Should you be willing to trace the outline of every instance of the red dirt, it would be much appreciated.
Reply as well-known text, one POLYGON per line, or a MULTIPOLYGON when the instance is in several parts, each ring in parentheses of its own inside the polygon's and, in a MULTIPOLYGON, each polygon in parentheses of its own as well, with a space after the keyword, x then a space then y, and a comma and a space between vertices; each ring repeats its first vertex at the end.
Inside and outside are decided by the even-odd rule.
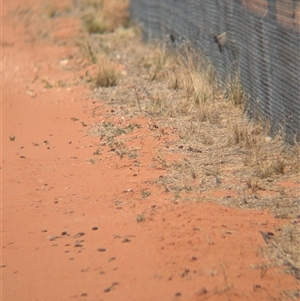
MULTIPOLYGON (((260 231, 276 233, 276 229, 282 226, 282 222, 265 212, 257 211, 244 211, 201 202, 175 203, 170 201, 171 196, 161 188, 150 183, 166 171, 150 167, 159 142, 150 135, 146 118, 137 120, 142 126, 130 135, 139 137, 128 142, 127 147, 140 148, 139 166, 134 166, 133 161, 118 156, 99 144, 99 138, 87 136, 87 129, 93 124, 103 122, 110 111, 109 107, 96 105, 89 97, 89 86, 85 84, 45 89, 43 79, 52 84, 60 80, 73 80, 86 72, 79 49, 67 42, 79 33, 79 20, 64 17, 50 19, 37 26, 33 17, 43 2, 37 0, 25 1, 3 1, 2 19, 3 33, 1 38, 2 56, 1 106, 2 110, 2 154, 1 163, 2 181, 2 255, 1 260, 2 300, 44 300, 242 300, 284 300, 284 291, 298 289, 298 282, 293 276, 283 273, 283 268, 263 268, 269 261, 262 256, 261 249, 266 246, 260 231), (49 40, 36 38, 40 29, 52 29, 49 40), (31 7, 31 18, 20 17, 21 11, 31 7), (150 191, 151 195, 142 199, 142 190, 150 191), (92 154, 100 147, 102 152, 99 157, 92 154), (138 214, 143 214, 145 220, 137 222, 138 214), (92 113, 95 108, 98 113, 95 118, 92 113), (97 162, 92 164, 91 157, 97 162)), ((215 195, 230 195, 230 192, 216 191, 215 195)), ((68 5, 68 1, 56 1, 62 5, 68 5)))

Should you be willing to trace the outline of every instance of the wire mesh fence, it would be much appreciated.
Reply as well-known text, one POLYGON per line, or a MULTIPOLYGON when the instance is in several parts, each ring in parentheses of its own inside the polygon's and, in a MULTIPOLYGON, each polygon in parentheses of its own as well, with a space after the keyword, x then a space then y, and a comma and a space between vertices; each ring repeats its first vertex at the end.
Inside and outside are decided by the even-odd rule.
POLYGON ((238 71, 244 90, 248 96, 247 105, 249 114, 267 117, 271 123, 273 129, 283 128, 289 140, 300 137, 300 0, 131 0, 130 8, 132 19, 141 23, 145 40, 160 39, 176 45, 184 41, 188 41, 208 57, 224 82, 227 79, 238 71))

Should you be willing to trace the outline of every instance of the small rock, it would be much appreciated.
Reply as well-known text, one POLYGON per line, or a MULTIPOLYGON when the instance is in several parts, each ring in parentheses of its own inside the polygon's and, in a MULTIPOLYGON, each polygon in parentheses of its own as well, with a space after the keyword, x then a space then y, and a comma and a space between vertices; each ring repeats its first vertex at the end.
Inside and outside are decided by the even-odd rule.
POLYGON ((69 63, 68 59, 65 59, 60 61, 60 65, 63 66, 67 65, 69 63))
POLYGON ((98 226, 97 228, 96 226, 91 229, 95 231, 98 230, 98 226))
POLYGON ((122 241, 122 243, 132 242, 129 240, 131 239, 126 238, 125 237, 122 241))
POLYGON ((104 248, 98 248, 97 251, 100 252, 105 252, 107 250, 104 248))
POLYGON ((60 236, 49 236, 47 239, 51 241, 54 241, 58 238, 60 238, 60 236))
POLYGON ((175 295, 177 297, 181 296, 181 292, 176 292, 175 295))
POLYGON ((267 136, 266 138, 265 136, 265 142, 269 142, 273 139, 272 138, 267 136))
POLYGON ((207 294, 207 289, 204 287, 202 287, 202 288, 198 290, 196 294, 197 296, 201 296, 205 294, 207 294))
POLYGON ((258 284, 254 284, 253 286, 253 290, 256 291, 262 287, 258 284))
POLYGON ((78 232, 74 237, 74 238, 78 238, 86 234, 83 232, 78 232))

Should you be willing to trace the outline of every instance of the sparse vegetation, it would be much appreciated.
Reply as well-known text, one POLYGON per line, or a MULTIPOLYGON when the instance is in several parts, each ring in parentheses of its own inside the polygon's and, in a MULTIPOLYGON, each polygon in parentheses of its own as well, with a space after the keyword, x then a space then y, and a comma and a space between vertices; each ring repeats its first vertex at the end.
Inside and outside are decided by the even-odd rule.
POLYGON ((141 192, 142 198, 146 198, 150 196, 151 195, 151 191, 145 190, 141 190, 141 192))
POLYGON ((115 31, 118 27, 127 27, 129 22, 129 13, 128 9, 129 5, 129 1, 127 0, 89 0, 83 0, 80 4, 84 26, 88 33, 94 33, 101 34, 105 32, 111 32, 115 31))
MULTIPOLYGON (((287 146, 281 133, 271 134, 268 121, 263 119, 249 120, 245 115, 245 105, 247 98, 243 91, 238 72, 230 79, 225 87, 220 85, 218 76, 211 65, 187 42, 170 51, 166 45, 159 47, 157 43, 153 46, 140 44, 140 37, 137 38, 135 30, 116 29, 116 26, 127 26, 127 22, 112 20, 110 24, 104 15, 105 10, 96 15, 95 6, 99 13, 105 1, 101 1, 96 6, 95 1, 90 1, 90 11, 86 11, 83 20, 99 21, 101 25, 96 31, 88 29, 88 32, 102 32, 101 38, 92 35, 82 48, 91 63, 103 61, 99 66, 99 72, 94 78, 94 85, 99 88, 94 92, 94 98, 112 104, 115 115, 121 114, 131 117, 145 115, 157 126, 148 126, 157 139, 163 139, 164 135, 160 130, 165 126, 173 129, 173 133, 178 136, 178 141, 166 142, 166 149, 158 150, 153 160, 152 167, 166 169, 169 173, 155 181, 164 187, 165 191, 173 193, 175 201, 211 201, 221 204, 245 209, 250 208, 267 209, 279 218, 294 218, 298 207, 294 190, 285 189, 284 195, 276 183, 287 179, 297 181, 297 173, 300 169, 299 160, 299 144, 287 146), (126 64, 126 71, 130 76, 119 77, 115 72, 114 63, 126 64), (229 192, 229 196, 215 197, 208 194, 217 188, 229 192), (181 154, 181 159, 169 161, 167 153, 181 154)), ((115 138, 131 131, 122 126, 105 122, 92 129, 90 133, 101 136, 101 144, 107 146, 121 157, 136 158, 136 152, 128 149, 122 141, 115 138)), ((293 232, 278 243, 279 247, 288 237, 295 245, 300 246, 300 238, 293 232)), ((299 268, 300 263, 293 256, 292 263, 299 268)), ((147 190, 141 192, 143 198, 149 197, 147 190)), ((126 20, 126 12, 123 16, 120 20, 126 20)), ((281 253, 282 259, 287 251, 281 253)))
POLYGON ((88 16, 84 21, 84 25, 88 33, 93 34, 97 33, 100 34, 104 33, 107 29, 105 24, 104 24, 103 20, 99 19, 97 19, 93 16, 88 16))
POLYGON ((228 99, 234 106, 241 107, 245 104, 245 96, 240 80, 239 74, 237 72, 234 76, 234 77, 229 79, 228 88, 227 86, 228 99))
POLYGON ((246 183, 248 188, 251 189, 252 193, 255 193, 259 188, 259 182, 257 178, 252 176, 250 178, 249 176, 246 180, 246 183))
MULTIPOLYGON (((90 83, 92 104, 84 105, 84 109, 97 124, 90 127, 91 119, 75 110, 79 117, 70 117, 78 131, 98 136, 88 141, 69 139, 67 148, 90 154, 83 167, 99 173, 95 180, 100 190, 94 189, 89 185, 79 201, 102 214, 101 219, 92 230, 101 229, 101 225, 113 223, 118 231, 105 241, 107 246, 95 249, 101 252, 110 251, 109 244, 113 240, 116 247, 120 243, 128 243, 138 250, 143 233, 124 233, 128 227, 136 226, 139 230, 148 232, 150 238, 155 236, 158 247, 146 250, 149 254, 157 249, 164 257, 176 250, 183 250, 186 244, 190 245, 190 253, 181 258, 172 257, 167 269, 175 278, 181 277, 187 279, 208 276, 216 281, 212 291, 207 285, 197 292, 195 298, 208 298, 214 295, 226 298, 238 294, 228 263, 215 263, 200 267, 201 259, 196 253, 192 255, 193 243, 200 240, 210 247, 221 240, 232 241, 243 232, 235 227, 244 221, 237 217, 235 224, 225 220, 216 223, 213 235, 204 229, 203 219, 187 206, 174 205, 183 202, 212 202, 242 209, 269 210, 277 219, 286 219, 275 226, 267 216, 257 217, 254 228, 263 230, 265 245, 262 252, 274 260, 260 266, 254 277, 259 281, 249 286, 257 294, 269 292, 264 285, 275 267, 283 268, 300 280, 299 194, 298 182, 300 147, 296 142, 294 146, 286 145, 282 134, 271 135, 266 120, 249 120, 244 114, 245 96, 237 74, 225 88, 219 84, 218 77, 210 64, 187 43, 169 51, 168 47, 153 47, 140 44, 134 29, 127 29, 127 1, 117 0, 85 0, 73 2, 77 14, 81 16, 85 30, 78 43, 85 57, 72 50, 58 62, 66 61, 60 68, 75 76, 65 81, 52 78, 43 81, 42 85, 48 89, 63 91, 74 83, 90 83), (111 192, 103 191, 107 182, 111 192), (89 192, 97 194, 95 198, 89 198, 89 192), (111 178, 104 179, 106 172, 110 172, 111 178), (96 104, 97 101, 103 101, 111 105, 96 104), (143 123, 143 130, 136 130, 141 126, 135 122, 143 123), (161 233, 155 229, 154 225, 160 225, 161 233), (108 219, 104 215, 109 212, 114 212, 108 219), (151 183, 151 175, 159 177, 151 183), (189 233, 195 235, 191 238, 186 238, 189 233), (124 9, 119 15, 117 9, 124 9)), ((72 208, 65 213, 73 216, 79 204, 76 197, 66 190, 66 199, 57 197, 54 203, 72 208)), ((32 142, 32 146, 46 149, 55 148, 55 140, 32 142)), ((81 91, 73 89, 69 101, 82 105, 83 101, 81 91)), ((66 158, 76 171, 84 163, 71 153, 73 162, 66 158)), ((62 13, 58 8, 48 12, 48 18, 58 19, 62 13)), ((62 231, 63 240, 84 235, 84 231, 75 235, 62 231)), ((88 180, 83 172, 72 177, 71 171, 65 175, 75 181, 83 177, 88 180)), ((103 287, 105 293, 113 291, 119 283, 115 282, 110 286, 103 287)), ((45 69, 38 59, 36 68, 39 75, 45 69)), ((94 272, 108 278, 103 268, 96 268, 94 272)), ((48 36, 61 43, 60 32, 48 36)), ((243 245, 237 252, 246 259, 247 254, 243 245)), ((23 160, 28 150, 25 144, 26 149, 17 151, 23 160)), ((82 293, 77 296, 92 298, 92 292, 82 293)), ((110 262, 120 259, 113 254, 106 259, 110 262)), ((22 140, 17 132, 19 144, 14 149, 21 147, 22 140)), ((75 241, 75 247, 83 247, 82 243, 75 241)), ((46 189, 47 183, 40 183, 40 188, 46 189)), ((33 79, 41 84, 42 77, 33 79)), ((14 142, 15 136, 10 134, 9 139, 14 142)), ((87 267, 80 272, 86 272, 91 268, 87 267)), ((161 273, 153 276, 161 279, 161 273)))
POLYGON ((127 134, 132 132, 136 128, 140 128, 140 125, 136 123, 130 123, 126 126, 122 127, 111 122, 103 122, 100 124, 95 125, 89 130, 90 134, 94 136, 98 136, 102 139, 106 138, 106 141, 112 141, 115 137, 127 134))
POLYGON ((99 87, 111 87, 116 85, 117 83, 117 73, 116 71, 111 64, 102 62, 99 66, 99 69, 94 81, 95 81, 95 85, 99 87))
POLYGON ((88 61, 93 64, 97 63, 98 60, 97 59, 96 55, 92 49, 90 43, 87 39, 79 39, 81 40, 77 40, 75 43, 80 49, 83 54, 88 61))
POLYGON ((57 8, 53 5, 48 5, 46 9, 46 14, 48 18, 54 18, 57 12, 57 8))

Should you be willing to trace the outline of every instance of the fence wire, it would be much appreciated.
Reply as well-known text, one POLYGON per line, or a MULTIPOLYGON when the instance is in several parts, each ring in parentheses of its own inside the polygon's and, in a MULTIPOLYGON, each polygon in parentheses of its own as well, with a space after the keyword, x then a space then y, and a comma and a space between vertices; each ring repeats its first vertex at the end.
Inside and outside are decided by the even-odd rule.
POLYGON ((300 5, 299 0, 131 0, 130 8, 132 19, 140 23, 146 40, 156 39, 167 40, 175 45, 187 40, 196 48, 203 52, 210 60, 223 81, 238 70, 244 90, 249 96, 247 103, 249 113, 267 117, 275 130, 279 127, 284 128, 289 140, 300 137, 300 5))

